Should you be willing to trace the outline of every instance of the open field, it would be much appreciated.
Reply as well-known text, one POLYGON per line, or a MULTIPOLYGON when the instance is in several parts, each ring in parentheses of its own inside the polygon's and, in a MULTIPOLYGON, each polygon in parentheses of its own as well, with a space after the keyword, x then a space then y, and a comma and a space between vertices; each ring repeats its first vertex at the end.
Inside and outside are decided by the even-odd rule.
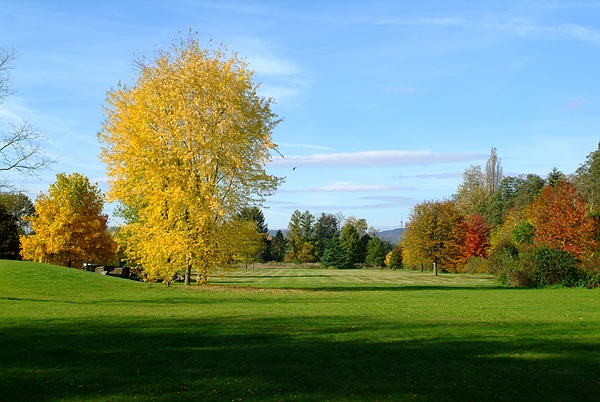
POLYGON ((500 287, 485 276, 432 275, 415 272, 376 270, 330 270, 286 268, 239 269, 214 276, 209 286, 194 287, 150 285, 76 270, 31 263, 0 261, 0 401, 120 401, 143 400, 178 401, 396 401, 400 400, 421 401, 600 401, 600 289, 512 289, 500 287))

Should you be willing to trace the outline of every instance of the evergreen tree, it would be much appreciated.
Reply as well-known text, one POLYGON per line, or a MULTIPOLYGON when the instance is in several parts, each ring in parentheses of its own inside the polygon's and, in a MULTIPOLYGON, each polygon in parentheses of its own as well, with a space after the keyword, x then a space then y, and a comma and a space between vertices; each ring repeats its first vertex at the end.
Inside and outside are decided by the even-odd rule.
POLYGON ((338 219, 335 215, 331 214, 322 213, 317 220, 315 226, 314 231, 315 237, 315 241, 317 248, 318 257, 320 258, 323 256, 328 240, 335 236, 339 236, 339 223, 338 219))
POLYGON ((271 260, 271 254, 270 252, 271 248, 270 241, 267 235, 268 231, 268 225, 266 224, 264 215, 262 211, 256 205, 251 207, 246 207, 242 208, 240 212, 238 212, 238 219, 245 221, 254 221, 256 224, 256 228, 258 232, 261 236, 262 247, 260 247, 261 252, 257 259, 261 262, 265 262, 271 260))
POLYGON ((360 253, 360 248, 361 244, 359 232, 354 225, 347 223, 343 228, 340 237, 340 245, 346 256, 348 260, 347 263, 347 268, 351 268, 355 266, 355 264, 359 263, 360 253))
POLYGON ((386 255, 386 248, 384 243, 376 236, 373 236, 369 241, 367 246, 367 250, 365 262, 370 265, 375 266, 384 266, 386 255))
POLYGON ((339 236, 334 236, 327 240, 325 249, 323 255, 321 259, 321 264, 326 267, 335 267, 341 269, 343 269, 351 267, 348 257, 341 245, 339 236))
POLYGON ((275 236, 271 239, 270 246, 270 253, 272 261, 281 262, 285 260, 287 245, 287 241, 283 234, 281 230, 278 230, 275 236))
POLYGON ((20 259, 20 245, 17 221, 7 210, 4 205, 0 204, 0 259, 9 259, 11 260, 20 259))

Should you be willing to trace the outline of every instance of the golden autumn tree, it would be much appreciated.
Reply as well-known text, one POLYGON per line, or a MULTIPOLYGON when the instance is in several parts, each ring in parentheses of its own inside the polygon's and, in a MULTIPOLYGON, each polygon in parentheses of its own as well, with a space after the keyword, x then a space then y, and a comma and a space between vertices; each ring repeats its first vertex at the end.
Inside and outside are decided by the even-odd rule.
POLYGON ((259 96, 252 80, 253 73, 243 61, 222 46, 216 49, 201 49, 195 36, 191 35, 174 42, 170 48, 157 51, 152 58, 137 59, 137 81, 131 86, 120 85, 108 93, 105 110, 106 116, 99 138, 102 146, 100 158, 106 163, 110 186, 109 199, 120 202, 129 215, 124 229, 127 242, 126 253, 131 260, 142 265, 146 273, 153 278, 167 280, 180 269, 185 269, 187 285, 192 272, 197 272, 204 281, 212 269, 232 261, 241 238, 236 212, 245 206, 260 205, 277 187, 282 180, 265 172, 265 165, 277 149, 270 135, 279 121, 271 109, 272 99, 259 96))
POLYGON ((464 239, 464 226, 463 219, 456 209, 453 203, 449 201, 426 201, 415 206, 411 212, 402 243, 404 249, 411 255, 411 259, 420 258, 433 263, 434 276, 438 274, 438 263, 445 264, 445 270, 455 270, 460 258, 464 239))
POLYGON ((117 247, 107 229, 108 216, 103 213, 104 197, 97 185, 91 185, 87 177, 78 173, 67 175, 63 173, 57 175, 56 182, 50 186, 48 194, 40 194, 35 201, 36 214, 25 218, 31 222, 32 234, 21 237, 22 250, 21 255, 26 260, 49 263, 64 266, 81 268, 84 262, 108 263, 114 256, 117 247))

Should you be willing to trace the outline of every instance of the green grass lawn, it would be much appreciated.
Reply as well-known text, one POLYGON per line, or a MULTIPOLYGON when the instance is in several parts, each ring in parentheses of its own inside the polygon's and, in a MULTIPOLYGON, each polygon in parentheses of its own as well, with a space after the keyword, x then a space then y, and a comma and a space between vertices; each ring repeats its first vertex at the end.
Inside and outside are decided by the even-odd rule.
POLYGON ((244 268, 216 274, 208 286, 183 287, 146 284, 70 269, 31 263, 0 261, 0 401, 72 401, 93 400, 116 401, 148 400, 171 401, 494 401, 600 401, 600 290, 574 289, 512 289, 499 286, 488 277, 473 275, 442 275, 436 277, 418 272, 375 270, 331 270, 292 268, 244 268))

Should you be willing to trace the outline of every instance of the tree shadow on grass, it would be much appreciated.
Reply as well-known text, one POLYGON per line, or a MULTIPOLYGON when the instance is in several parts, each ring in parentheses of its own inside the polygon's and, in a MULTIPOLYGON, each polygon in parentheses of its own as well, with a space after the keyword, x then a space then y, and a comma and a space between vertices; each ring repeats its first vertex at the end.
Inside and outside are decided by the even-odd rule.
POLYGON ((126 318, 50 322, 0 329, 0 400, 13 401, 87 400, 234 401, 323 401, 404 400, 427 401, 531 401, 594 401, 600 399, 600 352, 588 333, 579 334, 578 339, 591 339, 591 343, 555 340, 551 335, 565 328, 551 324, 539 324, 524 331, 521 325, 513 324, 500 330, 489 323, 475 323, 461 328, 438 322, 383 322, 364 317, 299 317, 294 318, 164 319, 159 320, 126 318))

